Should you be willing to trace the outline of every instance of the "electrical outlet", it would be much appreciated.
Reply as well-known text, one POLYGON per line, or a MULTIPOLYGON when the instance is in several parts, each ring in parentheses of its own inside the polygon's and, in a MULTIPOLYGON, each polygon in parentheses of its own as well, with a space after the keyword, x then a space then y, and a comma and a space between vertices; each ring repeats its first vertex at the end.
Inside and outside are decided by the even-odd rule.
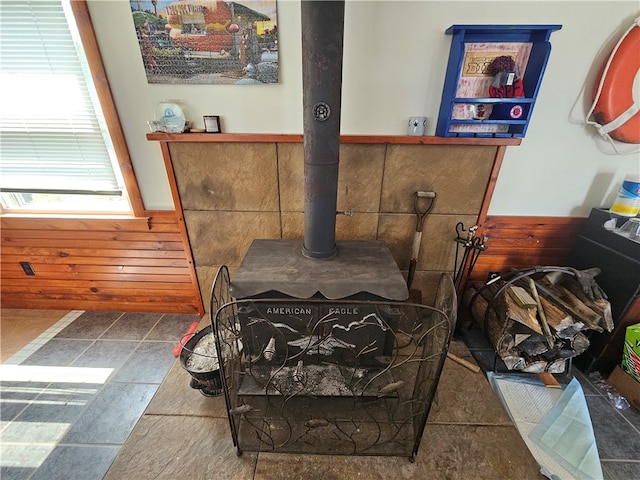
POLYGON ((20 264, 24 272, 27 276, 35 276, 35 272, 32 265, 28 262, 24 261, 25 262, 20 262, 20 264))

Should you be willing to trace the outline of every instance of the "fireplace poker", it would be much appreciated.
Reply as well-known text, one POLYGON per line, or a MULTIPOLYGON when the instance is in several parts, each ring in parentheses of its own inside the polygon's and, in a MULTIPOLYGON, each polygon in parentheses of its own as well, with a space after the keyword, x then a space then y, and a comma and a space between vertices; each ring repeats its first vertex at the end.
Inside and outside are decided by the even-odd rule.
POLYGON ((465 228, 463 222, 458 222, 455 227, 456 233, 456 238, 454 239, 456 243, 456 247, 454 263, 454 284, 457 288, 460 279, 472 244, 473 238, 477 229, 477 225, 472 226, 467 233, 466 238, 463 237, 462 232, 465 232, 465 228), (459 250, 461 246, 465 249, 460 263, 458 263, 459 250))
POLYGON ((434 205, 436 196, 436 192, 420 191, 416 191, 414 194, 414 210, 417 218, 416 227, 416 231, 414 236, 412 250, 407 279, 407 285, 410 289, 416 269, 420 247, 422 234, 423 224, 426 217, 432 209, 434 205))
POLYGON ((470 227, 465 239, 460 233, 465 231, 463 222, 459 222, 456 226, 456 248, 454 264, 454 284, 457 289, 461 281, 466 264, 469 263, 467 269, 467 275, 470 275, 481 252, 486 250, 487 236, 480 237, 476 237, 476 233, 479 227, 476 225, 470 227), (465 249, 459 264, 458 262, 459 250, 461 246, 465 249), (469 255, 471 257, 469 262, 469 255))
POLYGON ((467 271, 467 276, 470 276, 474 268, 480 254, 487 249, 486 243, 488 239, 488 236, 484 236, 482 237, 476 237, 472 240, 471 249, 472 247, 471 259, 467 271))

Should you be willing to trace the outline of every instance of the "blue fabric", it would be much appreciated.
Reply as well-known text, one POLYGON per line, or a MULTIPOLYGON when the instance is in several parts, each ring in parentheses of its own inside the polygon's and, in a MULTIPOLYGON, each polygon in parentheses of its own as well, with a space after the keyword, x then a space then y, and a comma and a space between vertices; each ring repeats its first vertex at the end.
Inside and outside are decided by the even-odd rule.
POLYGON ((577 478, 584 480, 594 480, 602 478, 602 471, 588 408, 580 383, 574 378, 567 386, 556 404, 529 435, 530 439, 577 478))

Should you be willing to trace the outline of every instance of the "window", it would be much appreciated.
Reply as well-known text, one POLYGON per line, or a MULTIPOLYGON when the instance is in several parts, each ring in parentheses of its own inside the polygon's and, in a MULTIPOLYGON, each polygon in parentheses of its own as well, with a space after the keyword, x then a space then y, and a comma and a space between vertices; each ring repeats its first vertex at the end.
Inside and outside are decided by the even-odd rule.
POLYGON ((104 87, 102 92, 97 91, 95 84, 108 85, 85 2, 62 0, 1 0, 0 10, 0 198, 4 212, 31 212, 130 213, 142 207, 130 203, 130 195, 138 192, 132 172, 128 179, 123 176, 120 162, 131 164, 108 87, 104 87), (84 20, 75 22, 78 15, 84 20), (94 82, 93 77, 105 80, 94 82), (119 151, 113 146, 120 143, 119 151))

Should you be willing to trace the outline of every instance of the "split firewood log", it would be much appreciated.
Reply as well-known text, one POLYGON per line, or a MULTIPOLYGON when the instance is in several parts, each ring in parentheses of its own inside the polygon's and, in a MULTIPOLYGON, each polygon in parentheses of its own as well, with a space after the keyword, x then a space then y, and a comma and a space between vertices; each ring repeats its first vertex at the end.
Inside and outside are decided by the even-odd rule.
POLYGON ((520 307, 529 308, 536 308, 537 304, 535 300, 529 294, 524 288, 513 285, 510 285, 507 289, 507 293, 513 298, 520 307))
POLYGON ((463 300, 469 307, 472 317, 481 327, 485 332, 490 343, 495 349, 499 343, 505 345, 513 344, 513 337, 505 331, 503 324, 498 320, 496 310, 493 306, 490 306, 489 302, 491 298, 487 299, 486 296, 491 296, 490 292, 483 291, 475 286, 472 286, 465 291, 463 295, 463 300))
POLYGON ((543 358, 537 356, 531 357, 524 355, 525 361, 525 365, 521 370, 528 373, 541 373, 545 372, 554 373, 564 373, 566 369, 566 359, 560 358, 549 361, 543 358))
POLYGON ((599 324, 601 322, 602 316, 587 307, 573 295, 569 294, 567 289, 562 288, 558 285, 553 285, 536 281, 535 285, 540 297, 545 297, 551 302, 568 313, 575 319, 583 323, 588 328, 600 332, 604 330, 599 324))
POLYGON ((489 301, 486 296, 491 297, 491 293, 487 291, 482 291, 475 286, 472 286, 463 293, 463 300, 468 306, 473 319, 479 324, 486 334, 489 343, 503 360, 507 364, 507 368, 511 369, 523 362, 519 354, 515 347, 515 343, 514 336, 505 327, 505 323, 499 319, 495 308, 489 306, 489 301))
POLYGON ((575 320, 570 314, 542 295, 540 298, 541 302, 546 314, 548 323, 555 333, 556 337, 569 339, 574 337, 577 332, 583 330, 585 327, 584 323, 575 320))
POLYGON ((525 367, 526 363, 525 359, 519 355, 508 355, 501 357, 508 370, 516 370, 520 371, 525 367))
MULTIPOLYGON (((583 270, 574 269, 569 267, 568 269, 574 274, 569 276, 579 285, 581 290, 588 298, 596 300, 605 299, 609 298, 595 280, 595 277, 601 273, 600 268, 595 267, 583 270)), ((557 271, 548 273, 545 277, 550 283, 554 284, 562 280, 570 274, 557 271)))
MULTIPOLYGON (((490 344, 504 363, 508 370, 520 371, 525 367, 526 362, 516 344, 516 337, 520 343, 533 335, 540 337, 540 333, 534 333, 523 324, 509 320, 500 319, 497 313, 500 308, 489 307, 489 302, 494 302, 493 294, 489 289, 485 289, 472 285, 463 293, 463 301, 468 307, 473 319, 484 329, 490 344), (516 323, 529 332, 525 334, 516 333, 512 334, 505 325, 516 323)), ((494 294, 498 288, 493 288, 494 294)), ((515 329, 512 324, 511 329, 515 329)))
POLYGON ((513 336, 514 340, 514 345, 516 346, 523 342, 525 340, 531 336, 528 334, 516 334, 513 336))
POLYGON ((548 351, 549 347, 545 335, 532 335, 524 341, 517 346, 520 351, 525 353, 531 356, 539 355, 548 351))
POLYGON ((589 307, 578 297, 574 294, 565 285, 561 284, 551 288, 554 293, 558 294, 560 299, 568 304, 572 312, 576 312, 577 316, 583 319, 584 323, 592 329, 597 330, 601 332, 603 329, 600 325, 603 320, 603 316, 589 307))
MULTIPOLYGON (((512 293, 515 287, 509 286, 506 290, 508 294, 499 296, 498 301, 500 314, 509 321, 516 322, 526 327, 532 333, 541 334, 542 332, 539 322, 537 320, 537 309, 534 301, 534 306, 525 307, 519 303, 521 302, 514 299, 514 295, 523 295, 520 293, 516 294, 512 293)), ((516 331, 512 329, 512 333, 529 333, 521 330, 516 331)), ((507 325, 516 329, 517 326, 507 325)))
POLYGON ((536 281, 534 290, 530 285, 531 278, 520 279, 505 288, 505 282, 499 280, 490 285, 472 285, 463 293, 463 300, 468 306, 472 317, 483 329, 490 344, 509 370, 515 370, 533 373, 561 373, 566 370, 567 360, 584 352, 589 346, 589 340, 583 331, 590 328, 595 330, 600 327, 596 322, 605 317, 594 307, 596 300, 582 301, 583 297, 571 284, 574 280, 568 275, 554 286, 544 281, 536 281), (539 317, 541 309, 545 312, 546 330, 542 328, 543 323, 539 317), (527 286, 536 292, 536 298, 528 293, 527 286))
POLYGON ((565 275, 559 285, 566 290, 588 308, 592 310, 601 316, 601 320, 599 324, 603 329, 609 332, 613 331, 614 325, 610 302, 604 298, 594 299, 585 294, 581 286, 569 276, 565 275))
POLYGON ((588 337, 582 332, 578 332, 571 341, 571 348, 575 353, 576 356, 586 351, 590 344, 588 337))
POLYGON ((547 372, 552 373, 563 373, 566 371, 567 365, 567 360, 562 358, 559 358, 549 363, 547 367, 547 372))

